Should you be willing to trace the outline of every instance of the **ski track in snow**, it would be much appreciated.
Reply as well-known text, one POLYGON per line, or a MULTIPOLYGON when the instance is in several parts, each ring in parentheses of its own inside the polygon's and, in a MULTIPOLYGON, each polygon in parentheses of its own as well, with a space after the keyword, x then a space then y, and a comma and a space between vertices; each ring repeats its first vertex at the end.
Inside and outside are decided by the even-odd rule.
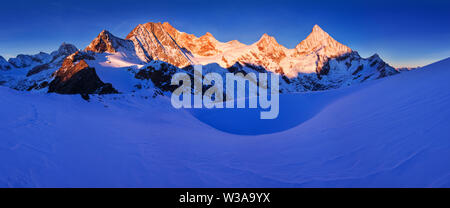
POLYGON ((280 118, 270 121, 259 121, 259 109, 177 110, 171 107, 170 98, 164 97, 149 99, 140 96, 118 95, 92 96, 88 103, 78 95, 74 96, 14 91, 3 86, 0 90, 0 187, 450 187, 450 111, 448 107, 450 103, 450 58, 420 69, 356 86, 323 92, 290 94, 281 94, 280 118))

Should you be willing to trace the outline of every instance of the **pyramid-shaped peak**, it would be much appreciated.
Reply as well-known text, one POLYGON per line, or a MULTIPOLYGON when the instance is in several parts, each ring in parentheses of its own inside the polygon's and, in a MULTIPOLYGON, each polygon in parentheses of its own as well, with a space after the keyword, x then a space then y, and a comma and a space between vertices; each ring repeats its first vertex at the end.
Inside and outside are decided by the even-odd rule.
POLYGON ((313 28, 313 32, 325 32, 323 30, 319 25, 315 24, 313 28))
POLYGON ((119 38, 115 36, 112 34, 112 33, 107 30, 102 30, 97 37, 98 38, 119 38))
POLYGON ((303 52, 308 52, 321 50, 323 54, 329 57, 333 57, 352 52, 350 48, 340 43, 331 37, 330 35, 317 25, 314 25, 312 32, 308 35, 306 39, 301 42, 296 46, 296 50, 303 52))
POLYGON ((274 38, 266 33, 264 33, 261 37, 261 39, 274 38))
POLYGON ((274 37, 269 35, 265 33, 260 39, 260 40, 255 43, 254 45, 256 45, 260 51, 275 50, 277 50, 284 51, 286 48, 278 43, 274 37))
POLYGON ((103 30, 99 33, 98 37, 101 38, 115 38, 115 37, 112 33, 107 30, 103 30))
POLYGON ((322 39, 330 38, 330 35, 326 32, 319 26, 317 24, 313 27, 312 31, 307 38, 307 39, 310 38, 317 40, 322 39))
POLYGON ((112 39, 120 39, 107 30, 102 30, 99 34, 96 39, 103 39, 107 40, 112 39))
POLYGON ((265 43, 277 43, 276 39, 272 36, 271 36, 266 33, 265 32, 257 42, 258 43, 264 42, 265 43))
POLYGON ((98 53, 105 53, 103 52, 115 53, 121 47, 128 47, 131 42, 129 43, 128 43, 124 40, 115 36, 108 31, 106 30, 102 30, 100 34, 85 48, 85 51, 90 51, 98 53))

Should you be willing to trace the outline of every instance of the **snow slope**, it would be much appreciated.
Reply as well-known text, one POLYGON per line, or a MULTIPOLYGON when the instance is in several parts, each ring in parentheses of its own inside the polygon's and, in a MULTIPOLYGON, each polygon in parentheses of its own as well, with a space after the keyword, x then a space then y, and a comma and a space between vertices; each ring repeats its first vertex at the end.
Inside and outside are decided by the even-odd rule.
POLYGON ((176 110, 170 106, 170 100, 164 96, 153 99, 129 95, 114 95, 92 96, 88 103, 79 96, 19 92, 0 86, 0 187, 450 187, 450 98, 450 58, 417 70, 359 85, 327 92, 283 94, 279 119, 271 123, 259 123, 259 114, 249 113, 224 112, 215 110, 194 111, 176 110), (274 130, 258 132, 256 127, 274 130))

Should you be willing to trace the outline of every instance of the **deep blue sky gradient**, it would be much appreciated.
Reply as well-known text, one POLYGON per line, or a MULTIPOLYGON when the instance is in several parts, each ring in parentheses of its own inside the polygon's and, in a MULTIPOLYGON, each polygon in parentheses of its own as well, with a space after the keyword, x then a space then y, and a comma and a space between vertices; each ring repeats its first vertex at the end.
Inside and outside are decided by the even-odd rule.
POLYGON ((80 48, 84 48, 105 28, 117 36, 124 38, 137 24, 149 22, 168 22, 181 31, 200 36, 210 31, 219 41, 227 41, 236 39, 248 45, 258 40, 263 33, 275 36, 278 42, 291 49, 309 34, 314 24, 318 24, 335 39, 357 51, 364 57, 377 53, 387 62, 395 66, 411 66, 424 65, 450 56, 450 1, 438 1, 434 0, 420 1, 312 1, 265 0, 253 1, 248 0, 230 1, 173 0, 169 1, 105 0, 89 1, 85 0, 47 1, 33 1, 15 0, 0 2, 0 55, 9 58, 20 53, 33 54, 41 51, 50 52, 54 50, 63 42, 73 43, 80 48))

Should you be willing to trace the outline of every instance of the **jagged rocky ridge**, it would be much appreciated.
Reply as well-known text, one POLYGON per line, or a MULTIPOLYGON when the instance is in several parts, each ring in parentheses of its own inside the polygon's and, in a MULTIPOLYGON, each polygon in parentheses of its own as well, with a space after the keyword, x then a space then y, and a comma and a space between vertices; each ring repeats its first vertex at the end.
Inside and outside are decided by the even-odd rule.
POLYGON ((33 66, 37 66, 45 64, 57 65, 61 64, 63 59, 69 55, 79 50, 75 46, 71 44, 63 43, 58 50, 54 51, 50 54, 43 52, 33 55, 28 55, 20 54, 14 58, 10 58, 6 64, 4 57, 0 57, 0 66, 9 66, 11 67, 4 68, 2 67, 3 70, 7 69, 20 68, 25 68, 33 66))
POLYGON ((74 45, 66 43, 62 43, 58 50, 54 51, 49 54, 43 52, 33 55, 25 55, 21 54, 14 58, 10 58, 7 63, 3 58, 0 57, 0 85, 4 85, 17 90, 46 90, 50 81, 52 80, 51 74, 61 66, 64 59, 79 50, 74 45))
POLYGON ((245 45, 235 40, 224 43, 215 39, 212 34, 208 33, 200 37, 178 31, 168 23, 148 23, 139 25, 127 35, 126 39, 119 38, 104 30, 81 52, 72 48, 65 53, 61 53, 66 60, 55 63, 53 53, 48 56, 42 53, 33 56, 21 55, 5 64, 0 57, 0 67, 16 68, 20 66, 30 66, 36 63, 34 67, 28 71, 27 76, 33 75, 59 64, 60 68, 50 76, 51 84, 47 91, 66 94, 79 93, 131 93, 144 89, 155 88, 158 93, 169 92, 174 88, 169 86, 171 74, 181 71, 192 75, 192 65, 199 64, 204 66, 204 73, 211 72, 217 72, 223 75, 227 72, 257 73, 264 72, 275 73, 281 75, 280 84, 280 92, 295 92, 325 90, 354 84, 384 77, 400 73, 385 62, 376 54, 368 58, 363 58, 355 51, 333 39, 330 35, 322 30, 319 26, 315 25, 310 35, 293 49, 288 49, 277 43, 275 38, 265 34, 255 44, 245 45), (130 75, 134 80, 123 81, 129 86, 123 86, 122 80, 113 77, 111 73, 124 73, 128 80, 130 75), (75 53, 68 57, 68 52, 75 53))

